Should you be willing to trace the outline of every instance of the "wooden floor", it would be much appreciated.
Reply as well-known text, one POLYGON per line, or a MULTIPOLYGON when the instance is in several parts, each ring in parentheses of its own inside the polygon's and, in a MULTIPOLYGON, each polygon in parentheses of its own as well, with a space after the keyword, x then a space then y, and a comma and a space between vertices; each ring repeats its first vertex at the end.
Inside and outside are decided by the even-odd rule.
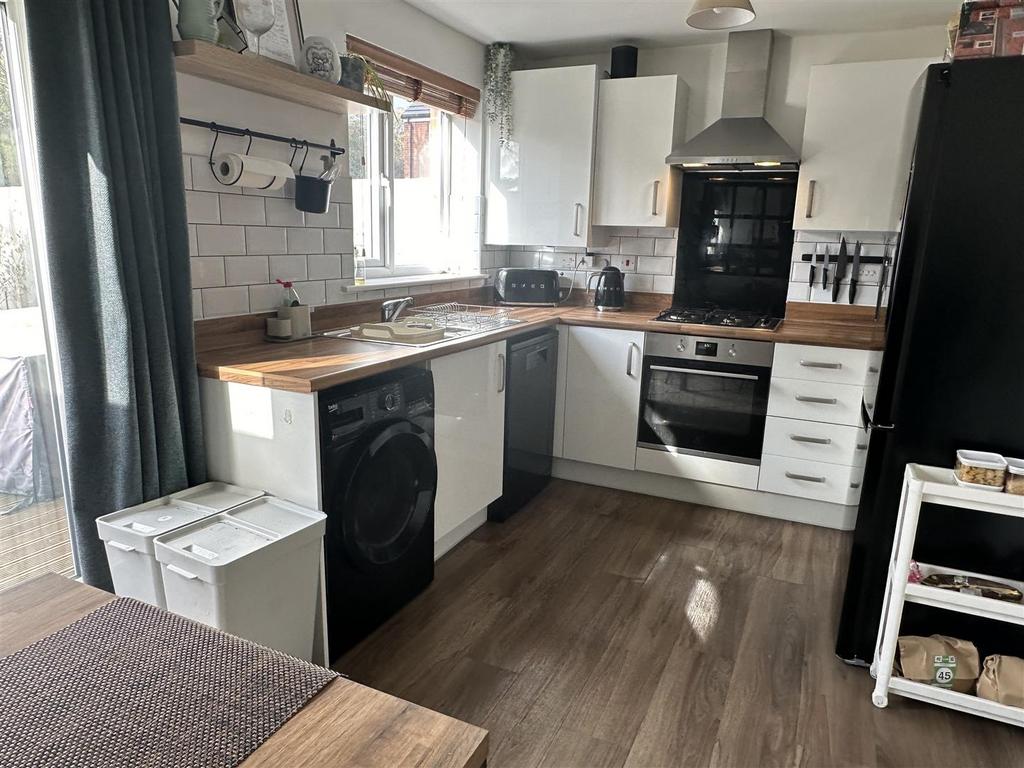
POLYGON ((72 557, 63 498, 22 507, 24 497, 4 494, 0 494, 0 590, 46 572, 53 572, 66 576, 73 576, 75 571, 72 557))
POLYGON ((487 524, 438 562, 436 580, 427 591, 341 660, 336 667, 358 681, 489 729, 491 736, 490 768, 521 766, 735 766, 741 768, 767 766, 1024 766, 1024 731, 894 697, 884 712, 870 704, 872 682, 866 670, 843 665, 832 654, 850 534, 555 480, 540 498, 506 524, 487 524))

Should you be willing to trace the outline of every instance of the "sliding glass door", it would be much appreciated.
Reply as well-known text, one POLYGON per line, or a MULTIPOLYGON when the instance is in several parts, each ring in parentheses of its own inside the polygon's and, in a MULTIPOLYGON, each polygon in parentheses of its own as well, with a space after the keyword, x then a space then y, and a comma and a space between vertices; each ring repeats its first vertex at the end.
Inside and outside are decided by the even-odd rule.
POLYGON ((20 62, 16 19, 9 16, 7 3, 0 3, 0 210, 0 590, 50 571, 73 577, 76 571, 64 500, 61 444, 58 415, 60 406, 46 318, 45 261, 35 244, 41 242, 37 218, 32 217, 35 176, 27 104, 20 62))

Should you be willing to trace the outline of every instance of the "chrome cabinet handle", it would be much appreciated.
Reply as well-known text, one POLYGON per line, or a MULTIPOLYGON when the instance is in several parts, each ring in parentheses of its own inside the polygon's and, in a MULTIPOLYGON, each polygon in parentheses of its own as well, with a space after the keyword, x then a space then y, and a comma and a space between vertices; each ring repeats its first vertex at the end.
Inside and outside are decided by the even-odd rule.
POLYGON ((795 395, 795 399, 799 402, 834 405, 838 402, 837 398, 827 398, 810 396, 800 395, 795 395))
POLYGON ((629 342, 627 349, 627 360, 626 373, 627 377, 633 377, 633 368, 632 364, 633 358, 633 350, 639 346, 633 342, 629 342))
POLYGON ((573 232, 574 236, 579 237, 580 235, 580 215, 584 206, 580 203, 574 203, 574 230, 573 232))
POLYGON ((832 442, 831 438, 824 438, 799 435, 790 435, 791 441, 822 445, 830 445, 832 442))
POLYGON ((841 363, 812 361, 800 360, 798 364, 802 367, 821 369, 827 369, 838 370, 843 367, 841 363))
POLYGON ((497 391, 499 394, 505 391, 506 368, 506 359, 504 353, 499 353, 498 357, 500 373, 499 376, 499 385, 497 391))
POLYGON ((659 191, 661 180, 654 180, 653 192, 652 209, 652 215, 657 217, 658 213, 659 191))
POLYGON ((816 183, 816 180, 812 179, 808 183, 808 193, 805 214, 805 218, 809 219, 812 218, 813 206, 816 183))
POLYGON ((789 479, 818 483, 825 483, 827 478, 806 475, 785 471, 785 476, 789 479))

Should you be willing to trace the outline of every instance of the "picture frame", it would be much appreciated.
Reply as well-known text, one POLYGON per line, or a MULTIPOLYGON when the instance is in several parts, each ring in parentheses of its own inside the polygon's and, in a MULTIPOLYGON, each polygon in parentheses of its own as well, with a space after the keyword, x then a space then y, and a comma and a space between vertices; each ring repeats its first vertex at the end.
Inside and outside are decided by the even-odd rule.
POLYGON ((273 28, 260 37, 260 55, 277 61, 295 68, 300 59, 300 55, 303 39, 301 17, 298 6, 298 0, 263 0, 274 5, 276 13, 276 20, 273 28))

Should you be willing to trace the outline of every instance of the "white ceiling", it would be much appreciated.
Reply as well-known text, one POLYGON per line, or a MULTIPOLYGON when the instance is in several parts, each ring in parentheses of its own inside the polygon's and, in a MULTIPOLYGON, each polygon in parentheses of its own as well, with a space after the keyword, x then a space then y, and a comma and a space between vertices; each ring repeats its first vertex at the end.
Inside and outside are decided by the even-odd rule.
MULTIPOLYGON (((725 39, 726 33, 695 30, 686 25, 685 19, 692 0, 405 0, 429 15, 481 42, 510 41, 533 57, 589 52, 614 44, 625 42, 650 47, 717 42, 725 39)), ((959 0, 751 0, 758 17, 740 30, 771 28, 785 34, 867 32, 944 24, 959 7, 959 0)))

